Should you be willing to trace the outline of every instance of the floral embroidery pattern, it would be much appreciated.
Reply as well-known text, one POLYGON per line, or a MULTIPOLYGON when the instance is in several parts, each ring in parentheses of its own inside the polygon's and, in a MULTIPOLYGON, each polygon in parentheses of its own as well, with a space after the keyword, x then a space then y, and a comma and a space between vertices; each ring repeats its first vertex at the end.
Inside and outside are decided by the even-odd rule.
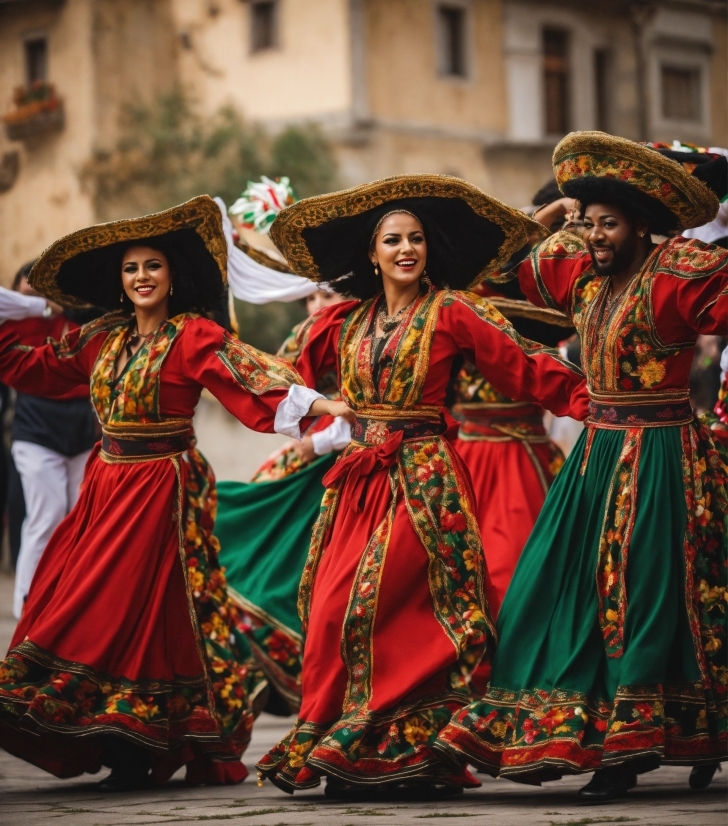
POLYGON ((449 447, 442 439, 406 440, 401 447, 400 480, 405 493, 405 499, 412 523, 430 559, 428 574, 437 619, 459 652, 460 675, 453 674, 451 688, 464 690, 470 673, 479 663, 485 651, 488 640, 495 641, 495 630, 487 609, 483 590, 484 556, 476 521, 467 500, 462 496, 449 447))
POLYGON ((174 340, 192 315, 182 314, 163 322, 157 329, 151 339, 144 342, 124 373, 117 379, 115 375, 117 359, 125 343, 131 322, 127 319, 111 328, 108 336, 98 355, 91 379, 91 399, 101 423, 120 423, 132 421, 140 423, 160 421, 158 390, 159 386, 159 374, 164 360, 174 340))
POLYGON ((432 746, 438 734, 448 723, 451 716, 462 705, 460 698, 426 698, 415 704, 397 708, 385 714, 368 713, 358 710, 344 716, 330 729, 299 720, 288 735, 258 763, 258 769, 282 788, 289 790, 315 787, 321 782, 317 770, 334 771, 336 775, 360 783, 364 776, 369 783, 382 782, 399 775, 404 778, 414 775, 421 779, 429 773, 433 781, 447 779, 448 769, 433 753, 432 746))
POLYGON ((216 354, 242 387, 256 396, 276 388, 287 389, 293 384, 302 384, 302 380, 296 371, 285 360, 268 356, 225 333, 221 348, 216 354))
POLYGON ((626 430, 624 441, 606 498, 607 504, 600 538, 597 577, 597 585, 600 601, 599 620, 604 639, 607 656, 618 657, 622 655, 624 642, 624 625, 627 607, 626 574, 629 546, 636 512, 637 484, 642 432, 641 428, 626 430))
POLYGON ((680 764, 695 759, 719 759, 721 747, 717 739, 709 736, 709 720, 713 714, 707 704, 702 683, 683 683, 678 685, 652 686, 619 686, 613 702, 563 690, 545 691, 537 689, 519 692, 490 687, 486 699, 459 711, 438 743, 444 750, 472 760, 491 773, 509 776, 542 771, 550 778, 559 777, 564 770, 585 771, 622 761, 631 754, 655 754, 664 762, 680 764))

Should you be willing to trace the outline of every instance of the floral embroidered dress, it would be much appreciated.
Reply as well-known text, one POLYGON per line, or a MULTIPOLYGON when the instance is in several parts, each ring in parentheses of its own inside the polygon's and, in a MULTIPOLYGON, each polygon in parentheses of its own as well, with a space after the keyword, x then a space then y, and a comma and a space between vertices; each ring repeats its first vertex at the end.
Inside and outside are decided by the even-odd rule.
POLYGON ((190 420, 203 387, 207 387, 232 413, 252 429, 272 431, 277 408, 300 378, 286 362, 269 357, 232 338, 214 322, 186 313, 163 322, 132 358, 119 379, 114 368, 132 324, 127 316, 112 313, 40 348, 22 347, 11 321, 0 326, 0 378, 21 391, 61 397, 86 384, 103 428, 103 438, 89 462, 79 501, 53 535, 43 555, 9 651, 0 665, 0 746, 62 778, 99 770, 104 758, 102 734, 125 738, 152 751, 152 779, 160 784, 186 763, 188 782, 237 782, 247 775, 240 758, 267 686, 238 628, 239 611, 227 596, 225 578, 217 559, 218 544, 213 534, 216 504, 215 476, 194 445, 190 420))
MULTIPOLYGON (((332 466, 341 448, 304 464, 294 449, 294 442, 288 442, 270 456, 253 476, 252 483, 218 482, 219 504, 215 532, 221 542, 220 560, 225 569, 231 598, 242 609, 243 627, 255 657, 267 676, 271 690, 265 711, 287 715, 298 711, 301 699, 302 629, 297 610, 298 589, 310 542, 312 528, 320 510, 323 477, 332 466)), ((297 326, 278 351, 278 356, 295 365, 300 353, 297 326)), ((322 415, 307 430, 308 435, 340 429, 339 421, 349 430, 347 421, 322 415)), ((318 381, 316 389, 330 399, 340 398, 335 373, 331 372, 318 381)))
POLYGON ((557 412, 586 416, 586 396, 581 373, 538 344, 525 353, 516 333, 492 305, 466 292, 429 290, 414 302, 388 340, 372 338, 381 298, 335 305, 314 316, 303 328, 297 368, 311 387, 326 372, 338 370, 343 397, 356 414, 351 443, 325 478, 326 489, 301 584, 298 603, 305 635, 301 708, 296 726, 258 765, 260 772, 286 791, 316 786, 323 774, 359 784, 411 781, 440 781, 463 785, 475 783, 463 770, 455 774, 432 752, 431 744, 452 713, 468 701, 468 679, 494 638, 487 600, 495 598, 486 571, 468 475, 458 455, 443 438, 442 410, 454 359, 463 354, 504 393, 546 404, 557 412))
POLYGON ((688 379, 696 335, 728 333, 728 251, 679 237, 658 245, 621 295, 610 301, 610 278, 597 275, 579 237, 560 232, 545 241, 519 269, 521 287, 532 302, 571 314, 580 336, 591 401, 587 428, 553 484, 519 563, 499 615, 500 645, 493 661, 490 686, 484 698, 457 713, 436 746, 491 773, 537 781, 635 759, 638 772, 659 763, 688 764, 726 758, 727 687, 725 602, 728 501, 725 494, 728 470, 716 450, 707 427, 695 421, 688 401, 688 379))

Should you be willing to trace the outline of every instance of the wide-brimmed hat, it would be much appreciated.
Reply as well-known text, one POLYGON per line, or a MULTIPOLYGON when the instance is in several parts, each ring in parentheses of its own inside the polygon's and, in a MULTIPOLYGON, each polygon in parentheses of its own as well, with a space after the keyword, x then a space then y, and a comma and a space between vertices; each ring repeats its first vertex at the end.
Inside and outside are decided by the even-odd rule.
POLYGON ((601 132, 571 132, 556 146, 553 156, 553 165, 556 178, 563 193, 578 200, 594 202, 598 198, 627 197, 655 221, 656 225, 670 229, 685 229, 700 226, 713 220, 719 208, 719 200, 716 194, 695 170, 702 169, 703 165, 697 166, 692 174, 681 164, 648 146, 601 132))
POLYGON ((118 309, 121 286, 120 259, 124 249, 134 242, 147 243, 173 255, 170 265, 184 270, 184 275, 175 272, 175 302, 202 309, 212 306, 222 293, 226 282, 227 248, 219 207, 208 195, 201 195, 182 204, 158 213, 96 225, 74 232, 56 241, 43 252, 29 275, 29 283, 44 296, 66 306, 76 307, 91 305, 107 309, 118 309))
POLYGON ((530 234, 543 232, 543 228, 523 213, 496 200, 462 179, 443 175, 418 174, 394 176, 338 192, 302 200, 280 211, 271 228, 271 237, 295 273, 315 281, 335 282, 339 278, 364 269, 373 272, 368 256, 369 244, 378 222, 390 211, 405 210, 413 213, 423 224, 428 247, 427 271, 432 280, 455 289, 467 288, 506 262, 527 240, 530 234))

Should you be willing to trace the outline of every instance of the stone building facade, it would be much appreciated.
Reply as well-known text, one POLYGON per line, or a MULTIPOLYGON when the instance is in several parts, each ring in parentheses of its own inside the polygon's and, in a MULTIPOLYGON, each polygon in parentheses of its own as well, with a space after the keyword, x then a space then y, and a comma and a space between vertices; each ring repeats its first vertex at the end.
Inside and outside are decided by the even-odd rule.
POLYGON ((210 114, 226 103, 272 130, 313 121, 323 129, 335 149, 341 183, 347 186, 392 173, 429 171, 461 175, 513 205, 524 205, 550 174, 550 154, 557 139, 568 130, 600 128, 636 139, 691 141, 703 145, 728 145, 728 25, 726 0, 559 0, 148 0, 0 0, 0 110, 14 115, 13 90, 53 87, 57 102, 36 104, 48 108, 21 123, 8 121, 0 131, 0 280, 6 283, 16 268, 56 237, 95 220, 93 194, 85 187, 81 170, 93 153, 111 150, 117 140, 120 108, 130 100, 148 101, 176 84, 188 90, 210 114))

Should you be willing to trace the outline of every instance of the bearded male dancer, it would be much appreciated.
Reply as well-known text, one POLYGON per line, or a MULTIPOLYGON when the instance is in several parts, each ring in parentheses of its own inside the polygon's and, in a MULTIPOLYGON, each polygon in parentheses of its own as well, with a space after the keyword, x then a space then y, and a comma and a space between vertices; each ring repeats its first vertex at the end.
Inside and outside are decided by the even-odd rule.
MULTIPOLYGON (((534 304, 562 311, 571 316, 582 340, 582 359, 592 403, 585 431, 550 489, 498 615, 499 643, 485 697, 456 713, 434 748, 492 774, 536 784, 568 773, 595 771, 593 779, 578 794, 585 803, 624 797, 639 775, 663 763, 693 766, 689 785, 694 789, 706 788, 726 753, 726 579, 727 471, 707 427, 696 421, 689 403, 688 377, 697 334, 728 334, 728 251, 681 236, 653 242, 651 235, 675 236, 677 231, 710 222, 728 188, 726 159, 705 157, 687 168, 657 150, 595 131, 570 134, 554 150, 554 171, 563 193, 578 201, 575 214, 583 220, 582 236, 567 231, 548 237, 518 269, 521 288, 534 304)), ((572 201, 553 203, 535 215, 545 225, 574 206, 572 201)))

